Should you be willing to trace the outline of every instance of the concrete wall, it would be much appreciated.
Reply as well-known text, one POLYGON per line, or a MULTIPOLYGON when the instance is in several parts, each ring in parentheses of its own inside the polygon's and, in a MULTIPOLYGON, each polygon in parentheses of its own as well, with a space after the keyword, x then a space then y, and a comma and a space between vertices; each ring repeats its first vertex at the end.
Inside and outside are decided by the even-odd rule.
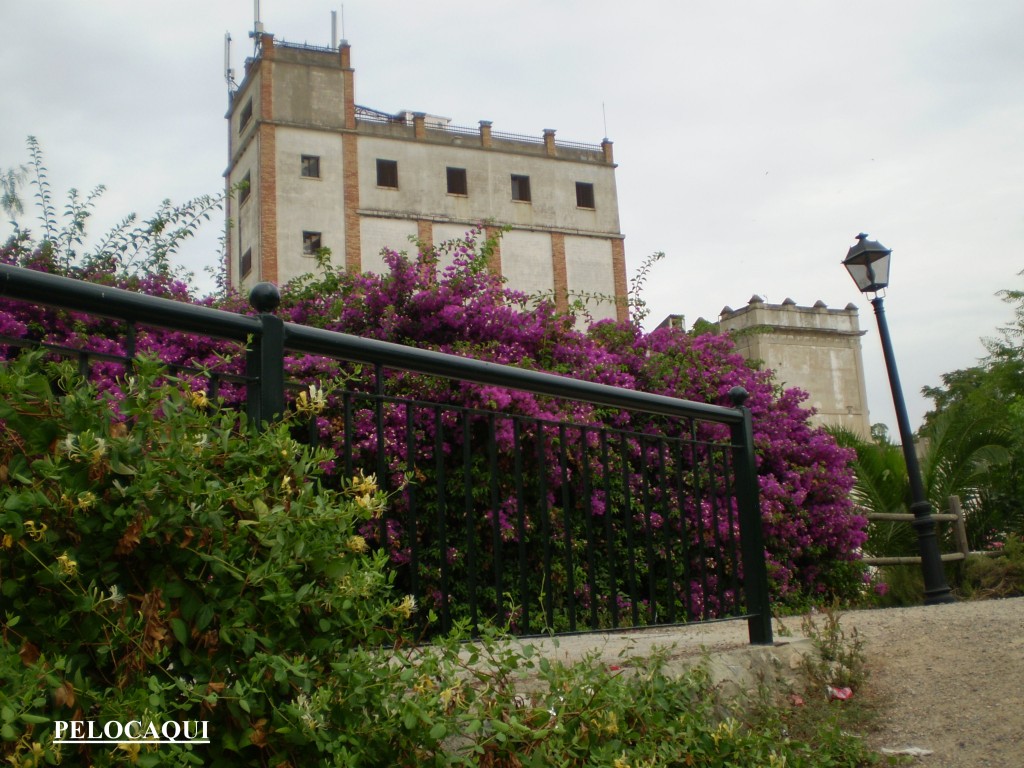
POLYGON ((456 147, 411 139, 369 135, 359 135, 360 209, 377 212, 388 211, 471 225, 486 219, 513 226, 555 228, 576 232, 618 234, 619 224, 613 167, 608 166, 474 148, 456 147), (396 160, 398 167, 399 189, 377 187, 376 159, 396 160), (468 195, 447 194, 446 167, 466 168, 468 195), (511 174, 530 176, 531 202, 513 201, 511 195, 511 174), (594 184, 595 209, 583 209, 576 206, 576 181, 594 184))
POLYGON ((859 327, 858 311, 852 304, 841 310, 829 309, 822 301, 811 307, 799 307, 789 299, 781 305, 768 305, 755 295, 746 307, 734 311, 727 307, 722 313, 720 323, 722 331, 734 331, 738 351, 748 360, 757 361, 775 372, 776 380, 785 388, 797 387, 811 395, 805 404, 819 411, 813 420, 818 424, 839 425, 852 430, 866 438, 870 436, 870 422, 867 404, 860 339, 863 334, 859 327))
POLYGON ((551 237, 548 233, 518 230, 514 230, 505 234, 502 240, 502 271, 511 287, 529 294, 550 293, 554 288, 554 279, 551 246, 551 237))
POLYGON ((612 262, 612 250, 611 241, 606 239, 568 236, 565 239, 565 254, 567 287, 570 302, 587 295, 591 296, 598 295, 611 298, 609 300, 593 299, 587 300, 587 309, 595 320, 612 319, 616 318, 615 283, 612 262))
POLYGON ((343 159, 340 133, 296 128, 277 127, 276 149, 279 282, 314 270, 315 258, 302 254, 302 232, 321 232, 323 246, 332 249, 332 264, 343 265, 345 261, 343 159), (320 178, 310 178, 301 176, 301 155, 312 155, 320 157, 320 178))

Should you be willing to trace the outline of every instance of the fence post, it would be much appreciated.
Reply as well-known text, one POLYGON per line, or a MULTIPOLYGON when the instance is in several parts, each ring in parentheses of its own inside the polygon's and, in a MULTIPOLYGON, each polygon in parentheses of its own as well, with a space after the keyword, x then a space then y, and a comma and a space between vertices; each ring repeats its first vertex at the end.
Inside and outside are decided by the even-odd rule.
POLYGON ((258 428, 265 422, 271 422, 282 414, 285 408, 284 387, 284 322, 270 313, 280 304, 280 293, 275 285, 265 282, 253 286, 249 297, 250 305, 260 313, 258 317, 262 326, 261 332, 251 340, 246 353, 247 398, 246 409, 250 422, 258 428))
POLYGON ((950 513, 956 515, 956 519, 954 522, 954 534, 957 544, 958 551, 963 553, 965 560, 970 553, 970 548, 968 540, 963 512, 960 499, 958 495, 951 495, 948 500, 950 513))
POLYGON ((742 422, 731 425, 731 438, 741 541, 741 554, 744 572, 744 589, 746 606, 748 613, 748 628, 750 643, 768 645, 773 644, 772 620, 764 546, 761 515, 754 449, 751 410, 743 405, 750 394, 741 387, 734 387, 729 393, 732 404, 742 413, 742 422))

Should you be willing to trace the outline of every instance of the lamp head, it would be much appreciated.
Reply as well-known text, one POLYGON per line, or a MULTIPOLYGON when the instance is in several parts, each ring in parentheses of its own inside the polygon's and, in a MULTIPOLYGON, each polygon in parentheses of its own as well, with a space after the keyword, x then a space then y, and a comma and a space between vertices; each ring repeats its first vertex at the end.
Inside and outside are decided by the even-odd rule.
POLYGON ((861 292, 866 293, 876 293, 887 287, 889 279, 889 271, 891 251, 876 241, 869 240, 867 234, 862 233, 857 236, 858 243, 850 248, 843 263, 861 292))

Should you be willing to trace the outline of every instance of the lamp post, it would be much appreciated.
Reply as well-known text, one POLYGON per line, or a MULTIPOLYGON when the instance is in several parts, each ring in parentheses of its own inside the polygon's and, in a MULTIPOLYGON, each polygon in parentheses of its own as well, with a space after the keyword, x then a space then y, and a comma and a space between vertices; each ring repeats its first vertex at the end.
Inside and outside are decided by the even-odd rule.
POLYGON ((913 525, 917 533, 925 588, 924 601, 926 605, 948 603, 955 601, 945 578, 931 506, 926 497, 910 425, 883 306, 883 297, 877 294, 886 288, 888 283, 891 251, 862 233, 857 236, 858 243, 850 248, 843 263, 861 292, 875 294, 871 301, 875 312, 894 403, 911 492, 910 510, 914 516, 913 525))

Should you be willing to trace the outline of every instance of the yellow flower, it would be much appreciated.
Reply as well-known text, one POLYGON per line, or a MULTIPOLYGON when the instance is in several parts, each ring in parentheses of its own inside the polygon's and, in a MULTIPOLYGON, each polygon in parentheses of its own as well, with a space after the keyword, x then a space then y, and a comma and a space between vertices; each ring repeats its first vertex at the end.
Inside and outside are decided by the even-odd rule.
POLYGON ((117 745, 117 749, 123 750, 127 755, 129 762, 133 764, 137 764, 141 749, 141 744, 122 743, 117 745))
POLYGON ((13 547, 13 537, 9 534, 5 534, 2 539, 2 545, 4 549, 9 549, 13 547))
POLYGON ((56 558, 57 559, 59 570, 62 576, 75 576, 77 573, 78 566, 76 561, 72 560, 66 552, 56 558))
POLYGON ((423 674, 412 688, 416 693, 421 695, 433 691, 437 687, 435 682, 429 677, 423 674))
POLYGON ((315 384, 311 384, 307 391, 300 392, 296 399, 296 411, 303 414, 314 414, 322 412, 327 407, 327 401, 322 389, 315 384))
POLYGON ((205 409, 209 407, 210 402, 205 391, 201 390, 191 390, 187 396, 189 401, 193 408, 198 409, 205 409))
POLYGON ((625 753, 620 757, 615 759, 613 763, 613 768, 631 768, 625 757, 625 753))
POLYGON ((445 707, 454 706, 458 707, 464 705, 465 701, 464 692, 460 683, 456 685, 445 689, 440 694, 440 698, 441 702, 445 707))
POLYGON ((366 477, 361 469, 359 475, 352 479, 351 488, 351 492, 358 497, 359 496, 374 495, 378 490, 376 474, 372 474, 366 477))
POLYGON ((91 491, 86 491, 79 494, 76 505, 78 509, 87 510, 93 506, 97 500, 97 498, 91 491))
POLYGON ((24 523, 25 530, 29 537, 38 542, 42 540, 48 527, 46 524, 41 523, 38 527, 33 520, 26 520, 24 523))
POLYGON ((414 597, 410 595, 406 595, 400 604, 395 608, 398 615, 405 619, 409 619, 416 610, 418 608, 414 597))
POLYGON ((357 535, 352 535, 346 543, 346 547, 351 553, 358 554, 365 554, 369 549, 368 545, 364 537, 357 535))

